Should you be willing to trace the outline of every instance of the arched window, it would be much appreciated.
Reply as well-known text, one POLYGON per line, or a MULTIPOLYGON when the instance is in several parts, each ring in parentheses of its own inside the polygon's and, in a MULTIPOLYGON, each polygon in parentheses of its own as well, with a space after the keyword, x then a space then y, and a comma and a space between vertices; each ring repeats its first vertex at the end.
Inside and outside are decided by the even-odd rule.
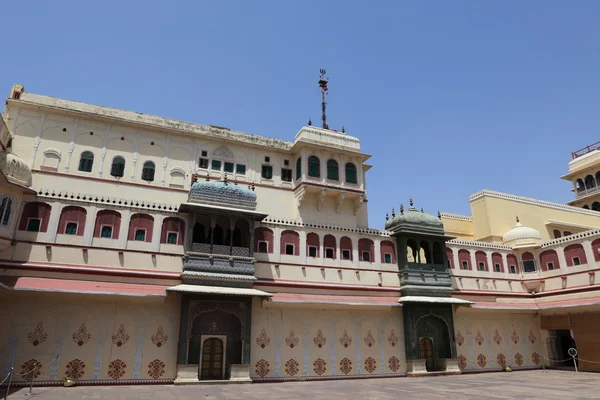
POLYGON ((280 255, 287 255, 298 256, 300 251, 299 246, 300 241, 298 233, 294 231, 290 230, 286 230, 281 233, 280 255))
POLYGON ((61 234, 70 235, 83 236, 84 231, 85 227, 86 216, 87 212, 84 208, 75 206, 67 206, 62 209, 59 221, 57 234, 61 234))
POLYGON ((255 229, 255 252, 260 253, 273 253, 273 232, 271 229, 264 227, 259 227, 255 229))
POLYGON ((298 158, 296 162, 296 179, 300 179, 302 174, 302 159, 300 158, 298 158))
POLYGON ((33 232, 46 232, 48 226, 51 210, 51 206, 45 203, 33 202, 26 204, 22 212, 19 225, 19 230, 33 232))
POLYGON ((446 248, 446 254, 448 262, 448 266, 450 269, 454 269, 455 268, 454 263, 453 252, 450 248, 446 248))
POLYGON ((318 234, 311 232, 309 233, 308 233, 306 237, 307 253, 308 257, 313 257, 318 258, 320 253, 319 251, 320 249, 320 243, 318 234))
POLYGON ((504 268, 502 256, 500 253, 494 252, 492 255, 493 271, 496 272, 504 272, 504 268))
POLYGON ((185 233, 185 225, 184 221, 180 218, 174 217, 168 217, 163 220, 161 232, 161 236, 160 243, 163 244, 184 245, 183 244, 185 233))
POLYGON ((420 256, 419 262, 423 264, 432 264, 431 254, 430 247, 429 243, 425 241, 421 241, 420 246, 420 252, 419 256, 420 256))
POLYGON ((595 187, 596 185, 595 181, 592 175, 588 175, 585 179, 585 185, 586 189, 589 189, 595 187))
POLYGON ((469 251, 464 249, 460 249, 458 252, 459 268, 465 270, 471 270, 472 268, 471 266, 470 253, 469 251))
POLYGON ((318 157, 314 156, 310 156, 308 159, 308 175, 311 177, 320 177, 320 161, 318 157))
POLYGON ((172 187, 183 188, 185 180, 185 172, 179 168, 175 168, 171 170, 170 174, 171 180, 169 185, 172 187))
POLYGON ((125 161, 123 157, 119 156, 118 156, 113 159, 113 161, 111 167, 111 176, 116 177, 123 177, 124 175, 125 161))
POLYGON ((381 262, 387 264, 391 264, 396 262, 395 257, 395 248, 394 243, 388 240, 383 240, 380 244, 381 262))
POLYGON ((341 259, 344 260, 348 260, 352 261, 353 259, 353 248, 352 241, 349 237, 345 236, 343 236, 340 240, 341 259))
POLYGON ((587 264, 587 260, 583 246, 577 243, 567 246, 564 250, 564 255, 566 259, 567 266, 570 267, 587 264))
POLYGON ((540 254, 540 266, 542 271, 554 270, 560 268, 559 262, 557 254, 554 250, 546 250, 540 254))
POLYGON ((347 183, 351 183, 356 184, 357 182, 357 169, 354 163, 347 163, 345 166, 345 178, 347 183))
POLYGON ((600 211, 600 202, 597 201, 593 203, 591 209, 595 211, 600 211))
POLYGON ((477 265, 477 270, 480 271, 488 271, 487 258, 487 256, 485 252, 481 251, 477 251, 475 254, 476 261, 477 265))
POLYGON ((0 225, 8 226, 10 219, 12 208, 12 200, 10 197, 6 196, 7 197, 3 197, 0 201, 0 225))
POLYGON ((88 151, 84 151, 81 155, 79 165, 79 171, 86 172, 90 172, 92 171, 94 156, 92 152, 88 151))
POLYGON ((331 159, 327 161, 327 179, 336 181, 339 180, 339 170, 337 161, 331 159))
POLYGON ((374 242, 370 239, 362 238, 358 240, 359 257, 359 261, 366 262, 374 262, 374 242))
POLYGON ((582 179, 578 179, 576 182, 576 189, 579 193, 580 192, 585 190, 585 186, 583 181, 582 179))
POLYGON ((131 216, 128 236, 128 240, 133 241, 152 242, 154 218, 147 214, 135 214, 131 216))
POLYGON ((155 169, 155 165, 152 161, 148 161, 144 163, 142 173, 142 180, 144 180, 150 182, 154 180, 155 169))
POLYGON ((98 238, 113 239, 118 239, 120 230, 121 219, 121 215, 119 212, 112 210, 102 210, 97 212, 95 225, 94 230, 94 237, 98 238))
POLYGON ((325 255, 324 253, 325 258, 334 259, 336 259, 336 251, 337 253, 336 244, 336 239, 333 235, 329 234, 324 236, 323 243, 324 249, 325 255))
POLYGON ((561 237, 562 235, 560 230, 556 229, 554 229, 553 232, 554 238, 557 239, 561 237))

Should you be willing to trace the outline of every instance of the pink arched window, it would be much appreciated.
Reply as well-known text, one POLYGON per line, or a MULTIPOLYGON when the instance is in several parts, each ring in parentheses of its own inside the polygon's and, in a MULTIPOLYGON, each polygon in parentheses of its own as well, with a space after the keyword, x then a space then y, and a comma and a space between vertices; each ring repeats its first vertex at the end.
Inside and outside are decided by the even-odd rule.
POLYGON ((368 262, 374 262, 374 242, 370 239, 362 238, 358 240, 359 257, 359 261, 368 262))
POLYGON ((508 255, 507 256, 507 264, 508 272, 511 273, 519 273, 519 267, 516 255, 510 254, 508 255))
POLYGON ((496 272, 505 272, 504 268, 502 256, 500 253, 494 252, 493 254, 492 252, 492 257, 493 271, 496 272))
POLYGON ((67 206, 62 209, 59 221, 57 233, 70 235, 83 236, 85 227, 86 215, 86 211, 84 208, 75 206, 67 206))
POLYGON ((557 253, 553 250, 546 250, 540 254, 540 262, 541 270, 543 271, 559 269, 560 267, 558 258, 557 253))
POLYGON ((325 254, 325 258, 336 259, 336 253, 337 249, 336 244, 336 239, 333 235, 329 234, 328 234, 324 236, 323 242, 325 254))
POLYGON ((564 253, 566 260, 568 268, 569 267, 580 265, 587 264, 587 260, 586 257, 585 252, 581 244, 573 244, 568 246, 564 249, 564 253))
POLYGON ((596 261, 600 261, 600 239, 597 239, 592 242, 592 250, 596 261))
POLYGON ((320 255, 320 248, 319 235, 315 233, 311 232, 307 234, 306 242, 307 250, 307 256, 309 257, 313 257, 318 258, 320 255))
POLYGON ((449 248, 446 248, 447 257, 448 263, 450 268, 453 269, 455 268, 453 255, 453 251, 449 248))
POLYGON ((273 253, 273 236, 274 238, 273 232, 271 229, 264 227, 259 227, 255 229, 255 247, 254 251, 257 253, 273 253))
POLYGON ((152 242, 153 230, 154 218, 147 214, 135 214, 131 216, 128 236, 128 240, 133 241, 152 242))
POLYGON ((488 265, 487 264, 487 256, 485 252, 481 251, 477 251, 475 254, 476 262, 477 266, 477 270, 482 271, 488 271, 489 269, 488 265))
POLYGON ((163 220, 161 231, 161 244, 168 244, 183 245, 185 236, 185 223, 182 218, 172 217, 168 217, 163 220))
POLYGON ((35 232, 46 232, 48 226, 51 210, 51 206, 45 203, 37 202, 26 203, 23 210, 19 225, 19 230, 35 232))
POLYGON ((396 263, 395 247, 393 242, 389 240, 384 240, 380 242, 381 263, 392 264, 396 263))
POLYGON ((460 249, 458 252, 459 265, 460 269, 466 270, 470 270, 472 269, 470 257, 470 253, 469 251, 464 249, 460 249))
POLYGON ((102 210, 97 212, 96 219, 94 229, 94 237, 99 238, 118 239, 119 237, 121 220, 121 215, 119 212, 112 210, 102 210))
POLYGON ((299 246, 300 242, 299 235, 296 231, 286 230, 281 233, 281 237, 280 254, 284 255, 288 255, 299 256, 299 246))
POLYGON ((348 260, 352 261, 353 259, 353 250, 352 241, 349 237, 345 236, 343 236, 340 240, 341 259, 344 260, 348 260))

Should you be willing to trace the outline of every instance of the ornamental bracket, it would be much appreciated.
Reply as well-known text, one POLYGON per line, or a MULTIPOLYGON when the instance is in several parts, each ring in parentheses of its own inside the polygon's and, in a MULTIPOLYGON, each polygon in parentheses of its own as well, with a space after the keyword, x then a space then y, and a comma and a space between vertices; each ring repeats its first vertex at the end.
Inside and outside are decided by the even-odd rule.
POLYGON ((318 200, 317 207, 318 211, 321 211, 323 205, 326 197, 327 195, 327 191, 326 189, 322 189, 318 200))
POLYGON ((336 213, 339 213, 343 204, 345 200, 346 194, 345 192, 341 192, 338 198, 338 200, 336 204, 336 213))

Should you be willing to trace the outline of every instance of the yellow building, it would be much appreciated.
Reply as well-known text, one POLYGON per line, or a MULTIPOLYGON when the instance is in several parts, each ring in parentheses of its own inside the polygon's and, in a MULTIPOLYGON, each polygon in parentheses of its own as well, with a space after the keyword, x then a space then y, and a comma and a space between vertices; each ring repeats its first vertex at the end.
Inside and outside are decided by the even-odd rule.
MULTIPOLYGON (((184 383, 224 379, 247 381, 330 379, 446 373, 556 366, 570 347, 578 347, 580 369, 597 370, 600 353, 594 347, 594 327, 600 323, 600 302, 594 275, 600 260, 600 217, 585 193, 569 206, 485 190, 470 196, 471 216, 442 213, 437 217, 420 212, 411 204, 388 217, 385 230, 368 228, 366 180, 369 155, 362 152, 359 139, 327 128, 302 127, 292 142, 29 93, 20 85, 13 85, 1 120, 0 185, 0 351, 5 375, 14 365, 16 382, 59 383, 66 377, 85 383, 145 382, 184 383)), ((566 179, 576 182, 600 168, 595 149, 571 162, 566 179)))

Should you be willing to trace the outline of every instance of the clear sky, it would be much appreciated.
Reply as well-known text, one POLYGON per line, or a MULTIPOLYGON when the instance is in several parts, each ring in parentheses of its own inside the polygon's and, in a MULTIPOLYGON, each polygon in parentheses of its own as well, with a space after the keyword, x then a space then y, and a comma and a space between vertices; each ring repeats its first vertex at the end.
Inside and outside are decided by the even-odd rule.
POLYGON ((360 138, 363 151, 372 155, 368 181, 370 227, 382 228, 385 212, 414 197, 416 205, 432 213, 441 211, 470 214, 468 196, 484 188, 558 202, 572 200, 571 184, 558 178, 566 172, 571 152, 600 139, 600 1, 329 1, 116 1, 70 2, 11 1, 1 4, 2 50, 0 57, 0 89, 6 97, 13 83, 22 83, 27 91, 190 121, 290 140, 311 116, 316 125, 320 119, 319 68, 326 68, 329 76, 328 121, 331 129, 346 127, 347 133, 360 138))

